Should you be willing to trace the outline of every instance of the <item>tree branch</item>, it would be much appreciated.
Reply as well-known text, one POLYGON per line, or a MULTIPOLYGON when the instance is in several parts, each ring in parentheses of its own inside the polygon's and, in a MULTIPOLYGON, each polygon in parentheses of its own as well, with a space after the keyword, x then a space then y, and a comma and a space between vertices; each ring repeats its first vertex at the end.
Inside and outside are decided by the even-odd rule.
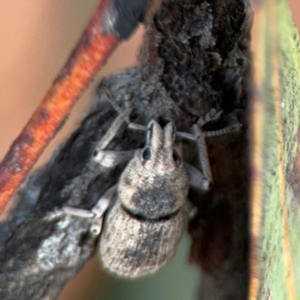
POLYGON ((147 0, 143 0, 132 2, 117 0, 110 1, 106 0, 102 0, 98 6, 95 13, 66 64, 61 71, 43 100, 19 136, 14 142, 0 165, 0 214, 2 213, 11 196, 15 193, 37 160, 44 149, 64 123, 67 117, 69 112, 79 97, 89 84, 99 69, 106 61, 112 52, 123 38, 128 38, 137 26, 138 22, 142 20, 147 8, 149 4, 147 0))

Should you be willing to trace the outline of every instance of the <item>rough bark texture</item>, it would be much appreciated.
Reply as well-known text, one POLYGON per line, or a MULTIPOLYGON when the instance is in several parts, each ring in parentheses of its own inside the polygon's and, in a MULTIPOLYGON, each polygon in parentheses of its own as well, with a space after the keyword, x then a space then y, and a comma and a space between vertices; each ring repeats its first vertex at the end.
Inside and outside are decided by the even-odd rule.
MULTIPOLYGON (((117 182, 124 165, 108 170, 96 164, 92 159, 95 147, 117 114, 113 107, 108 103, 103 87, 109 90, 113 98, 124 108, 124 98, 129 98, 133 109, 130 120, 146 125, 152 118, 164 117, 173 120, 178 130, 189 132, 192 124, 212 108, 225 110, 223 117, 206 129, 221 128, 238 120, 245 125, 241 132, 207 139, 207 143, 214 181, 214 188, 206 195, 201 195, 195 191, 190 191, 190 200, 199 207, 197 216, 190 223, 190 231, 193 241, 191 252, 191 260, 199 265, 203 273, 199 299, 246 299, 248 278, 247 253, 248 223, 248 164, 247 141, 247 103, 249 91, 249 34, 251 23, 251 14, 246 0, 183 0, 179 1, 165 1, 153 20, 148 24, 138 66, 115 74, 101 82, 97 95, 89 113, 78 129, 56 153, 47 165, 29 178, 15 198, 16 207, 7 222, 0 227, 0 299, 55 299, 68 280, 74 276, 97 250, 97 239, 89 234, 90 220, 60 214, 56 211, 65 205, 91 209, 106 189, 117 182)), ((109 145, 109 149, 133 149, 144 146, 145 133, 133 132, 125 128, 109 145)), ((183 145, 184 160, 197 165, 197 156, 194 143, 190 142, 183 145)))

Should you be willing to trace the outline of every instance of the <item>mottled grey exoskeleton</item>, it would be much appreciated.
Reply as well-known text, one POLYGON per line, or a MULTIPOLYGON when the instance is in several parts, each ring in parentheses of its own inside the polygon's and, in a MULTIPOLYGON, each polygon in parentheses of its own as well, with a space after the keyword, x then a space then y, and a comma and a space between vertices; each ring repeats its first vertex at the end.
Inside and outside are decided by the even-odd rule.
POLYGON ((70 208, 65 208, 66 212, 83 216, 93 217, 92 233, 101 234, 99 248, 101 260, 105 269, 118 276, 129 278, 136 278, 154 273, 167 263, 174 255, 185 226, 185 206, 190 185, 207 190, 211 187, 212 181, 204 140, 206 135, 217 135, 240 129, 240 125, 234 126, 217 131, 213 131, 208 134, 202 132, 200 126, 212 120, 218 119, 221 113, 212 110, 205 119, 201 118, 193 127, 193 134, 177 132, 172 120, 161 124, 154 120, 150 121, 147 127, 129 122, 130 109, 123 111, 113 103, 120 113, 98 145, 94 160, 104 166, 112 167, 129 159, 129 161, 120 178, 118 184, 110 188, 101 198, 91 212, 70 208), (115 136, 120 126, 126 120, 130 128, 147 130, 145 148, 131 151, 118 152, 104 149, 115 136), (188 139, 195 140, 197 144, 202 171, 201 172, 191 165, 185 164, 175 150, 175 135, 188 139), (105 220, 101 220, 105 211, 105 220))
POLYGON ((107 215, 100 241, 100 255, 104 267, 117 275, 134 278, 154 273, 174 256, 176 247, 180 240, 184 225, 184 213, 182 208, 187 198, 189 186, 189 181, 182 162, 174 149, 175 126, 170 121, 163 127, 153 120, 149 123, 148 128, 146 147, 140 151, 136 151, 134 156, 129 162, 122 174, 118 184, 115 203, 107 215))

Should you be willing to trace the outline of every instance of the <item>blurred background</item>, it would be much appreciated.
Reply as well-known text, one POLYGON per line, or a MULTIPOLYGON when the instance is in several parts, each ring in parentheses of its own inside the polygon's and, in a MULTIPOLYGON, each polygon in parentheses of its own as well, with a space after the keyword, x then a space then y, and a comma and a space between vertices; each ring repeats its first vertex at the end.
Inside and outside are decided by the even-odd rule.
MULTIPOLYGON (((79 37, 92 14, 99 0, 29 0, 23 1, 9 0, 0 0, 0 38, 1 42, 0 53, 0 160, 4 156, 13 140, 17 136, 32 114, 61 68, 75 45, 79 37)), ((150 278, 132 282, 117 280, 102 273, 97 257, 90 261, 80 274, 69 283, 58 300, 103 299, 128 299, 133 300, 137 299, 150 300, 154 299, 173 300, 194 299, 198 278, 197 271, 187 264, 188 258, 188 246, 189 240, 187 235, 181 244, 176 258, 156 276, 150 278)), ((68 120, 63 129, 51 143, 36 166, 42 165, 50 156, 56 146, 64 140, 75 128, 83 117, 93 97, 96 86, 103 76, 108 75, 117 70, 135 64, 143 32, 142 26, 129 41, 123 43, 114 54, 104 68, 78 102, 72 111, 68 120)), ((299 0, 289 0, 297 26, 300 28, 300 5, 299 0)))

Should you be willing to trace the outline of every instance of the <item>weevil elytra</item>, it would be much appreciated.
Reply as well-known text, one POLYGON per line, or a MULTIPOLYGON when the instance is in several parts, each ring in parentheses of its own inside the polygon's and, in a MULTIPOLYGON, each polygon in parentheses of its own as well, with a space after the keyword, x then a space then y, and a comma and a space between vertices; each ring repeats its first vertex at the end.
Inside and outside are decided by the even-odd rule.
POLYGON ((118 276, 129 278, 137 278, 155 273, 173 257, 182 235, 185 224, 185 210, 192 205, 186 205, 189 188, 194 187, 209 190, 212 184, 211 174, 204 140, 205 136, 218 135, 239 130, 240 124, 231 126, 225 129, 207 132, 203 132, 201 128, 205 123, 218 119, 222 113, 212 109, 204 118, 200 118, 197 124, 193 125, 193 133, 176 132, 176 128, 172 121, 166 121, 162 123, 152 120, 145 126, 129 122, 130 108, 123 111, 111 100, 115 108, 119 111, 119 115, 99 143, 94 155, 94 160, 103 166, 111 168, 125 161, 129 161, 121 175, 118 183, 107 190, 92 210, 88 211, 65 207, 64 211, 70 214, 93 218, 91 232, 97 235, 101 233, 99 249, 101 260, 105 269, 118 276), (114 138, 121 124, 127 120, 129 128, 143 130, 147 130, 145 148, 126 151, 120 151, 104 150, 110 141, 114 138), (175 146, 175 136, 196 141, 200 161, 201 171, 183 161, 176 151, 175 146))

